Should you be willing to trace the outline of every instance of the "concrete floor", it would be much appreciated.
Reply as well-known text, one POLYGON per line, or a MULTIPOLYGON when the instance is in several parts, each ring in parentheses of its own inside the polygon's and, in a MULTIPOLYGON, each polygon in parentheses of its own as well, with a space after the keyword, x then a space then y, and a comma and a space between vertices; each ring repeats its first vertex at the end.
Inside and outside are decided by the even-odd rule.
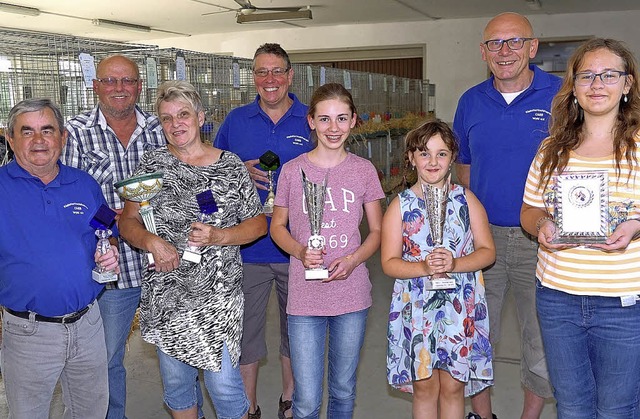
MULTIPOLYGON (((411 396, 392 389, 386 384, 386 334, 388 310, 393 281, 382 273, 378 255, 374 255, 369 264, 373 286, 373 305, 370 311, 365 341, 358 373, 358 392, 354 419, 374 418, 411 418, 411 396)), ((162 389, 156 355, 153 347, 141 340, 138 330, 130 338, 125 361, 128 374, 128 390, 127 415, 129 419, 161 419, 170 417, 162 402, 162 389)), ((520 417, 523 395, 520 385, 519 372, 520 341, 518 336, 514 303, 511 299, 507 302, 503 315, 503 339, 495 350, 494 364, 496 384, 493 390, 494 411, 500 419, 516 419, 520 417)), ((278 399, 281 393, 278 357, 276 298, 272 298, 269 307, 267 331, 270 353, 260 369, 258 391, 259 403, 265 419, 276 419, 278 399)), ((62 395, 57 390, 52 403, 51 418, 62 418, 62 395)), ((553 400, 549 400, 543 411, 542 419, 556 418, 555 404, 553 400)), ((4 386, 0 386, 0 418, 8 418, 4 386)), ((207 396, 205 406, 206 418, 216 418, 212 406, 207 396)))

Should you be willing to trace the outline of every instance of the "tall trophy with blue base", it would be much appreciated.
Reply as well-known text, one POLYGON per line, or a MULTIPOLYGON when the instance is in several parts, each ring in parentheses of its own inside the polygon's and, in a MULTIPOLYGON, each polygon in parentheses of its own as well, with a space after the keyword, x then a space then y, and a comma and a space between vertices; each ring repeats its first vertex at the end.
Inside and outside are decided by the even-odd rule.
MULTIPOLYGON (((311 235, 308 240, 308 248, 315 250, 324 250, 326 243, 325 237, 321 235, 321 230, 326 191, 326 177, 321 184, 311 182, 307 177, 303 170, 301 169, 302 180, 304 197, 306 205, 306 210, 309 218, 311 235)), ((305 269, 305 280, 321 280, 329 278, 328 268, 321 266, 320 267, 305 269)))
MULTIPOLYGON (((435 248, 443 248, 444 230, 446 219, 446 212, 449 190, 449 183, 447 178, 443 187, 439 188, 429 184, 421 184, 426 208, 426 212, 432 240, 435 248)), ((445 273, 440 273, 429 276, 424 282, 424 289, 428 290, 449 289, 455 288, 456 285, 455 280, 445 273)))
MULTIPOLYGON (((200 211, 197 217, 197 222, 206 223, 212 221, 212 215, 218 211, 218 207, 214 198, 211 190, 206 190, 196 195, 196 198, 200 211)), ((193 263, 199 264, 202 257, 202 253, 200 248, 196 246, 190 246, 188 244, 183 253, 182 259, 186 260, 193 263)))
MULTIPOLYGON (((96 213, 90 222, 91 227, 95 229, 95 234, 98 238, 97 246, 98 252, 102 255, 106 254, 110 249, 111 247, 109 240, 112 234, 110 228, 115 221, 116 216, 116 212, 111 209, 107 206, 103 204, 98 209, 96 213)), ((116 273, 112 271, 107 271, 102 267, 96 266, 92 272, 92 276, 93 280, 99 283, 106 283, 116 281, 118 278, 116 273)))
MULTIPOLYGON (((148 203, 155 195, 161 191, 163 183, 163 172, 153 172, 132 177, 113 184, 121 198, 140 203, 139 213, 147 230, 153 234, 157 234, 153 212, 153 207, 148 203)), ((155 264, 152 253, 147 253, 148 265, 148 269, 155 269, 155 264)))

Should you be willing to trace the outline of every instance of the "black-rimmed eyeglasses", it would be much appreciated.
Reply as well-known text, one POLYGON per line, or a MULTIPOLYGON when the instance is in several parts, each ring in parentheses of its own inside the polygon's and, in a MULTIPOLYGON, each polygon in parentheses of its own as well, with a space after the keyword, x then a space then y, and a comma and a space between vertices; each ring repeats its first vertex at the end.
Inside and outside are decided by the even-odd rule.
POLYGON ((535 38, 515 37, 517 38, 504 39, 494 39, 485 41, 484 43, 489 51, 494 52, 501 51, 505 42, 510 50, 519 50, 523 48, 525 42, 532 40, 535 38))
POLYGON ((613 85, 618 83, 621 77, 629 74, 626 72, 614 70, 608 70, 603 72, 599 73, 586 72, 576 73, 574 77, 575 84, 581 86, 589 86, 592 84, 596 77, 599 77, 602 82, 607 85, 613 85))
POLYGON ((96 78, 95 80, 103 84, 103 85, 111 87, 116 86, 118 81, 119 81, 125 86, 133 86, 137 84, 139 79, 135 79, 126 77, 120 79, 112 77, 106 77, 104 78, 96 78))

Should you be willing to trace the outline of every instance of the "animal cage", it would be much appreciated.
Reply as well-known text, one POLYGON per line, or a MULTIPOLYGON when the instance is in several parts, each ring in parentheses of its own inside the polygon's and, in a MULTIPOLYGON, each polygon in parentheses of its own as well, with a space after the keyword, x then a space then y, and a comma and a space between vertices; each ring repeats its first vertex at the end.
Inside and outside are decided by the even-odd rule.
MULTIPOLYGON (((21 100, 34 97, 49 97, 59 105, 65 119, 93 108, 97 102, 90 79, 83 71, 80 58, 81 53, 88 54, 93 60, 94 67, 102 59, 113 54, 124 54, 138 64, 143 85, 138 104, 144 110, 152 112, 158 85, 163 81, 180 79, 191 82, 201 94, 207 117, 204 131, 211 139, 230 110, 253 101, 256 94, 252 73, 252 60, 172 48, 161 49, 153 45, 133 44, 56 34, 0 28, 0 159, 0 164, 7 159, 7 147, 2 136, 9 110, 21 100)), ((351 91, 360 116, 365 120, 375 117, 400 117, 407 113, 419 113, 423 112, 422 81, 304 64, 292 64, 295 75, 291 90, 304 103, 308 103, 315 88, 327 82, 340 82, 351 91)))

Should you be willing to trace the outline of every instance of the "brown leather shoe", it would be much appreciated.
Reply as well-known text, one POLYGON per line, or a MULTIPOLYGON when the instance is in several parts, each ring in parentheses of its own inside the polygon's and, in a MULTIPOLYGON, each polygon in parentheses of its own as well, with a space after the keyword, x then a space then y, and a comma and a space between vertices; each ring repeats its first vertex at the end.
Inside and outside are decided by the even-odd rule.
POLYGON ((279 401, 278 419, 293 419, 293 416, 285 416, 285 411, 290 410, 292 407, 292 402, 291 400, 287 400, 283 401, 282 399, 282 395, 281 394, 279 401))
POLYGON ((248 419, 261 419, 261 411, 259 406, 257 406, 256 411, 253 413, 248 413, 248 419))

